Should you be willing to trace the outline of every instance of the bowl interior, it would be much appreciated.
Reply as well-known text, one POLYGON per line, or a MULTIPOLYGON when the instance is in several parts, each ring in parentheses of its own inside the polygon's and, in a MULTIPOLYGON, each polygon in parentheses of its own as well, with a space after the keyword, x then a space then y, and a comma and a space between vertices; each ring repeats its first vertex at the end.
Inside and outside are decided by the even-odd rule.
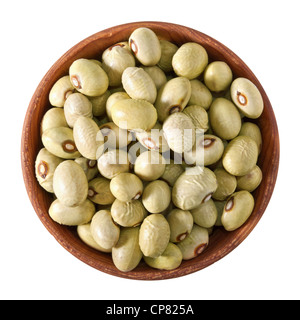
POLYGON ((261 218, 271 197, 275 184, 278 170, 279 158, 279 142, 277 124, 270 102, 264 90, 256 77, 241 59, 228 48, 214 39, 198 31, 180 25, 158 22, 137 22, 118 26, 99 32, 82 41, 73 47, 54 64, 41 81, 30 102, 24 122, 21 147, 21 157, 24 181, 31 202, 39 218, 48 230, 63 247, 76 257, 91 266, 103 272, 116 276, 133 279, 151 280, 172 278, 186 275, 204 268, 217 261, 229 253, 245 239, 261 218), (207 51, 211 61, 220 60, 227 62, 231 68, 235 77, 245 77, 252 81, 261 92, 264 102, 264 111, 260 118, 255 121, 261 129, 263 141, 262 148, 258 163, 263 173, 263 180, 259 187, 254 191, 255 205, 252 215, 243 226, 232 232, 227 232, 222 228, 216 228, 210 238, 209 246, 200 256, 188 261, 183 261, 180 267, 171 271, 163 271, 150 268, 143 262, 133 271, 125 273, 118 270, 113 264, 110 254, 102 253, 89 247, 82 242, 77 235, 76 228, 63 226, 56 223, 49 217, 48 210, 53 197, 40 187, 35 176, 34 165, 37 154, 41 147, 40 134, 40 123, 45 112, 51 107, 48 98, 51 87, 61 77, 68 74, 68 70, 72 62, 79 58, 101 58, 102 51, 117 42, 127 40, 132 31, 141 26, 150 28, 157 34, 159 38, 168 40, 180 45, 186 42, 196 42, 204 46, 207 51))

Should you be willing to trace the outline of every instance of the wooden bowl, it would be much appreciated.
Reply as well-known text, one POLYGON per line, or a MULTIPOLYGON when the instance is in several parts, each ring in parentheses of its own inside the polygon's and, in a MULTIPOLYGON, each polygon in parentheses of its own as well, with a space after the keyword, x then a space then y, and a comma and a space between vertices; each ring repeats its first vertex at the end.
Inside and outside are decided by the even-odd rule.
POLYGON ((161 22, 135 22, 114 27, 98 32, 77 44, 66 53, 51 67, 38 86, 31 100, 25 117, 22 135, 21 152, 22 167, 24 180, 29 197, 37 215, 47 229, 63 247, 76 257, 87 264, 103 272, 116 276, 132 279, 152 280, 174 278, 189 274, 205 268, 222 258, 233 250, 246 238, 256 225, 262 216, 270 200, 276 181, 279 162, 279 140, 277 124, 270 102, 263 88, 256 77, 242 60, 234 53, 224 45, 210 37, 200 32, 190 28, 174 24, 161 22), (68 70, 72 62, 79 58, 101 58, 101 53, 108 47, 117 42, 127 40, 132 31, 141 26, 150 28, 157 34, 159 38, 168 40, 180 45, 186 42, 197 42, 205 47, 211 60, 223 60, 231 67, 235 77, 245 77, 252 81, 261 92, 264 102, 264 110, 260 118, 255 121, 261 129, 263 140, 262 150, 258 162, 263 174, 263 181, 253 194, 255 198, 255 207, 251 216, 243 226, 232 232, 227 232, 222 228, 216 228, 211 236, 209 245, 205 251, 197 257, 188 261, 183 261, 180 267, 171 271, 157 270, 149 267, 143 262, 133 271, 125 273, 118 270, 113 264, 110 254, 102 253, 87 246, 80 240, 76 233, 76 228, 59 225, 49 217, 48 211, 52 198, 45 190, 40 187, 36 179, 34 165, 37 154, 41 147, 40 130, 41 119, 50 106, 48 98, 49 92, 54 83, 61 77, 68 74, 68 70))

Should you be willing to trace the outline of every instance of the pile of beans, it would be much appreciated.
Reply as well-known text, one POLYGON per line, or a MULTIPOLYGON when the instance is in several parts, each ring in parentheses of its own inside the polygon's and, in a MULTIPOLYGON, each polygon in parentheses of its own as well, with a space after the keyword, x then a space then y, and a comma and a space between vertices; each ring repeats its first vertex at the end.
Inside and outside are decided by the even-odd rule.
POLYGON ((179 267, 182 261, 191 259, 199 255, 209 245, 209 237, 217 226, 229 231, 236 230, 246 222, 255 207, 252 193, 262 181, 262 173, 257 163, 262 144, 260 128, 252 121, 261 115, 264 106, 262 97, 256 86, 246 78, 235 78, 228 63, 221 61, 211 61, 204 46, 190 41, 179 46, 169 41, 161 39, 149 28, 135 29, 127 40, 115 44, 99 54, 99 59, 78 59, 71 64, 68 74, 57 80, 50 91, 49 100, 52 107, 45 113, 41 125, 41 138, 43 145, 36 158, 35 169, 37 179, 42 188, 55 196, 48 212, 50 217, 59 224, 76 227, 80 239, 87 245, 102 252, 111 253, 113 262, 120 271, 127 272, 137 267, 142 259, 153 268, 171 270, 179 267))

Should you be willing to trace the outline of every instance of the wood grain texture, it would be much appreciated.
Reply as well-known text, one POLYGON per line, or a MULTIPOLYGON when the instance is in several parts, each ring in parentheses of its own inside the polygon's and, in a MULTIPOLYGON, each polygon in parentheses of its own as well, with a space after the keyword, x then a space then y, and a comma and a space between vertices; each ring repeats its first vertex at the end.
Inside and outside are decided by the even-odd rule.
POLYGON ((107 29, 91 36, 77 44, 66 53, 51 67, 38 86, 30 102, 24 121, 21 145, 21 161, 25 185, 34 210, 45 227, 66 250, 85 263, 101 271, 111 275, 130 279, 155 280, 165 279, 183 276, 203 269, 214 263, 229 253, 241 243, 251 232, 263 215, 271 197, 276 181, 279 164, 279 138, 277 125, 271 104, 263 88, 256 77, 243 61, 227 47, 210 37, 200 32, 190 28, 174 24, 159 22, 151 22, 147 21, 126 24, 107 29), (180 267, 171 271, 162 271, 150 268, 143 262, 133 271, 125 273, 120 271, 113 265, 110 254, 101 253, 85 245, 78 237, 74 227, 61 226, 53 221, 48 214, 48 209, 52 200, 51 196, 39 186, 35 176, 34 165, 36 156, 41 146, 39 129, 42 117, 46 111, 50 107, 48 97, 51 87, 62 76, 68 74, 68 70, 72 62, 80 57, 100 59, 103 51, 109 46, 120 41, 127 40, 132 31, 141 26, 150 28, 162 39, 171 41, 179 45, 190 41, 199 43, 205 47, 211 60, 222 60, 228 63, 236 77, 245 77, 252 81, 261 92, 264 102, 264 110, 262 115, 256 122, 262 131, 263 143, 262 149, 259 159, 259 164, 263 173, 262 185, 253 193, 256 201, 254 210, 251 216, 243 226, 232 232, 227 232, 222 228, 217 228, 211 236, 209 245, 205 251, 196 258, 188 261, 183 261, 180 267))

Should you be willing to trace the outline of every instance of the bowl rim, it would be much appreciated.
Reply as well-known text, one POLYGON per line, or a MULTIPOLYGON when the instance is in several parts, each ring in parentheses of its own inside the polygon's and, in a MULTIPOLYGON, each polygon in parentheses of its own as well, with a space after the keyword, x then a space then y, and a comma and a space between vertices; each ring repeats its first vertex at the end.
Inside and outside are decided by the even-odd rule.
MULTIPOLYGON (((77 258, 85 263, 98 270, 111 275, 129 279, 142 280, 159 280, 175 278, 187 275, 203 269, 220 260, 228 254, 244 241, 258 223, 265 211, 272 196, 278 174, 279 166, 279 155, 280 151, 279 142, 279 134, 276 119, 270 102, 264 90, 259 81, 243 60, 223 44, 211 37, 199 31, 186 26, 168 22, 150 21, 139 21, 122 24, 105 29, 94 34, 77 43, 58 59, 47 72, 38 85, 32 97, 25 115, 23 126, 21 142, 21 163, 24 183, 29 197, 33 207, 40 220, 53 237, 69 252, 77 258), (169 30, 173 28, 184 31, 188 34, 196 35, 201 38, 212 46, 222 50, 223 55, 230 58, 232 62, 240 64, 251 77, 251 81, 254 82, 259 89, 263 97, 264 103, 272 120, 272 126, 273 144, 271 169, 269 185, 264 192, 263 202, 259 208, 259 213, 253 222, 246 227, 238 229, 237 233, 238 237, 232 242, 225 245, 223 249, 200 260, 192 264, 169 271, 154 269, 144 273, 140 271, 121 272, 115 268, 110 267, 91 257, 91 253, 96 250, 89 248, 83 251, 80 245, 75 246, 64 238, 69 232, 63 234, 53 227, 53 223, 50 223, 32 191, 37 187, 37 183, 32 166, 32 162, 29 161, 31 148, 28 142, 34 112, 42 94, 46 94, 43 90, 46 82, 49 81, 59 66, 69 60, 70 55, 73 56, 85 47, 105 37, 109 38, 117 31, 125 28, 134 30, 139 27, 147 27, 151 29, 162 28, 165 30, 169 30)), ((220 231, 220 237, 225 231, 220 231)), ((43 200, 47 201, 44 196, 43 200)))

